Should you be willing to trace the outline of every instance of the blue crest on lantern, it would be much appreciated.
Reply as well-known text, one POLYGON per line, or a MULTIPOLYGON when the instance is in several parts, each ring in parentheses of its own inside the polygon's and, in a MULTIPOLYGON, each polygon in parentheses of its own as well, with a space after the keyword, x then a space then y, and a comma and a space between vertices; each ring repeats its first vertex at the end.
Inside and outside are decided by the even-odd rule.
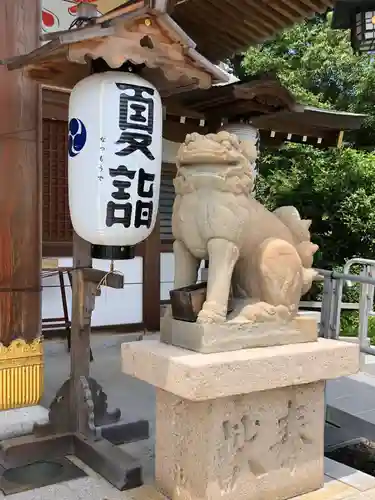
POLYGON ((83 122, 76 118, 72 118, 69 123, 68 144, 68 151, 70 157, 75 157, 81 152, 84 147, 86 143, 87 137, 87 133, 86 128, 83 122))

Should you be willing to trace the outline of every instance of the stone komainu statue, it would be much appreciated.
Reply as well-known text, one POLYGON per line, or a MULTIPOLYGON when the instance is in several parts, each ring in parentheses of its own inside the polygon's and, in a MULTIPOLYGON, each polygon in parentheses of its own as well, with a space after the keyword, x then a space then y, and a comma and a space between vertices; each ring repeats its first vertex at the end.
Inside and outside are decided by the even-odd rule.
POLYGON ((172 226, 174 238, 175 272, 174 288, 179 288, 195 283, 201 259, 209 259, 207 298, 197 320, 201 323, 232 322, 239 323, 258 322, 270 320, 288 320, 295 316, 301 296, 310 289, 315 272, 311 268, 314 254, 319 247, 310 241, 309 229, 311 221, 301 219, 295 207, 281 207, 271 213, 251 195, 254 180, 250 166, 256 162, 257 150, 253 142, 239 140, 237 136, 224 131, 215 134, 202 135, 195 133, 187 136, 178 153, 177 160, 177 173, 174 181, 176 196, 173 209, 172 226), (235 309, 227 319, 228 296, 231 285, 235 300, 235 309))

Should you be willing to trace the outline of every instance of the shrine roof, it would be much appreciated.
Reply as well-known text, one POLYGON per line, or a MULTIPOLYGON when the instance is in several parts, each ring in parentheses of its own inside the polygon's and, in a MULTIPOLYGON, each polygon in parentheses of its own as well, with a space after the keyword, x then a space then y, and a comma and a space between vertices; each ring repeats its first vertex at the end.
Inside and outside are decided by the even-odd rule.
POLYGON ((220 126, 227 122, 246 121, 260 130, 262 139, 265 143, 280 144, 285 141, 302 142, 324 147, 336 146, 343 131, 359 130, 367 115, 317 108, 299 103, 291 93, 272 75, 262 74, 245 81, 235 81, 229 84, 218 85, 206 90, 195 90, 170 97, 165 100, 168 123, 164 127, 167 139, 181 142, 186 134, 195 131, 202 133, 217 131, 220 126))
POLYGON ((255 118, 251 121, 257 128, 278 131, 282 132, 289 129, 289 133, 292 129, 303 131, 300 127, 304 127, 315 130, 317 134, 327 130, 345 131, 356 130, 360 129, 367 115, 363 114, 357 114, 348 112, 325 109, 318 108, 310 106, 302 106, 302 112, 297 113, 294 111, 285 110, 274 115, 266 114, 255 118))
POLYGON ((177 109, 182 113, 184 109, 187 116, 200 116, 208 120, 226 120, 247 119, 266 114, 273 114, 285 110, 297 112, 303 111, 303 107, 298 103, 292 93, 280 83, 276 77, 266 74, 261 74, 243 81, 235 80, 228 84, 220 84, 207 89, 198 89, 172 96, 166 100, 167 110, 177 109))
MULTIPOLYGON (((335 4, 334 0, 154 0, 153 4, 166 9, 177 23, 197 44, 197 50, 210 60, 217 62, 229 57, 235 53, 245 50, 248 46, 260 43, 273 37, 281 30, 311 17, 318 13, 322 13, 335 4)), ((120 5, 125 6, 137 0, 97 0, 98 6, 102 13, 120 5)))
POLYGON ((91 18, 84 26, 41 36, 41 40, 46 43, 28 54, 16 56, 1 62, 10 70, 23 68, 29 77, 43 84, 69 89, 91 73, 91 61, 100 59, 108 69, 122 69, 125 64, 132 63, 143 77, 153 83, 163 96, 196 88, 208 88, 216 83, 228 81, 228 74, 197 52, 195 43, 162 8, 156 8, 157 1, 131 0, 123 7, 105 15, 91 18))
POLYGON ((272 74, 260 74, 243 81, 233 78, 232 83, 215 85, 209 89, 198 89, 172 96, 166 99, 167 112, 195 118, 202 118, 209 121, 227 121, 248 120, 258 128, 279 131, 284 131, 291 126, 308 126, 318 130, 355 130, 361 127, 366 115, 318 108, 304 105, 298 102, 291 92, 272 74))

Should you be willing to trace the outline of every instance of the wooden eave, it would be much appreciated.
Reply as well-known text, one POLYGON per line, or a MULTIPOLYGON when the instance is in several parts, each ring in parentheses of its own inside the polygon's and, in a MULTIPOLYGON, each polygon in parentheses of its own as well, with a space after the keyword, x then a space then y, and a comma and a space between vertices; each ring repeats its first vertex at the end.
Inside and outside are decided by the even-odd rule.
POLYGON ((251 45, 257 44, 274 37, 276 33, 298 22, 312 17, 318 13, 322 13, 335 4, 334 0, 201 0, 186 0, 180 2, 176 1, 171 16, 187 34, 192 37, 197 44, 197 50, 212 61, 220 61, 246 49, 251 45))
POLYGON ((312 130, 315 136, 320 136, 326 132, 331 131, 335 132, 357 130, 361 127, 367 115, 321 109, 308 106, 302 106, 302 113, 298 113, 288 110, 271 115, 263 115, 252 119, 252 124, 260 129, 284 133, 284 132, 302 135, 311 135, 312 130))
POLYGON ((297 103, 293 95, 275 79, 267 75, 261 75, 256 79, 245 82, 240 82, 219 86, 206 90, 195 90, 166 99, 167 121, 164 126, 164 138, 178 142, 182 141, 186 134, 195 131, 202 134, 217 131, 220 126, 228 121, 247 121, 260 130, 262 144, 267 145, 279 146, 284 142, 298 142, 313 145, 319 147, 332 147, 336 146, 343 131, 358 130, 361 126, 367 115, 335 111, 315 108, 297 103))
POLYGON ((275 114, 281 111, 292 111, 296 113, 304 109, 296 101, 294 97, 278 80, 265 77, 259 77, 251 81, 241 82, 218 86, 205 90, 198 89, 166 99, 167 113, 178 114, 185 112, 185 116, 192 117, 192 113, 197 113, 208 121, 239 120, 250 120, 255 116, 261 116, 269 114, 275 114))
POLYGON ((110 68, 119 68, 128 61, 138 65, 145 65, 140 74, 153 83, 164 96, 177 92, 200 88, 209 88, 212 84, 228 81, 228 75, 198 53, 195 49, 195 44, 176 24, 168 14, 158 12, 153 9, 143 7, 136 11, 118 15, 109 20, 104 17, 97 18, 84 28, 59 32, 48 36, 49 40, 46 44, 28 54, 19 56, 3 62, 10 70, 24 68, 29 77, 41 83, 70 89, 83 78, 90 74, 91 68, 88 62, 92 59, 103 58, 110 68))
POLYGON ((334 0, 147 0, 132 0, 125 2, 110 0, 99 0, 99 7, 103 9, 113 8, 106 15, 109 20, 130 8, 134 8, 133 4, 141 2, 158 11, 168 12, 182 29, 197 43, 197 50, 210 60, 216 62, 221 61, 234 54, 245 50, 251 45, 257 44, 274 37, 276 33, 298 22, 312 17, 316 14, 325 12, 328 8, 332 8, 335 2, 334 0), (114 4, 121 6, 113 9, 114 4))

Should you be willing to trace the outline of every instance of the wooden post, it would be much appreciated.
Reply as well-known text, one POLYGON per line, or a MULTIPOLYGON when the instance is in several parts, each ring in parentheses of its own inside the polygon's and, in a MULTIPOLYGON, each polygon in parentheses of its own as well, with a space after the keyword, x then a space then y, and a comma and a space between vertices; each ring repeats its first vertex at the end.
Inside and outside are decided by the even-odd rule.
POLYGON ((73 267, 72 290, 72 313, 71 336, 71 376, 70 381, 71 387, 70 391, 71 405, 71 424, 75 430, 79 427, 80 417, 81 405, 77 404, 80 398, 81 386, 80 378, 84 377, 88 380, 90 368, 90 342, 91 314, 94 304, 89 302, 94 299, 87 292, 87 287, 93 284, 85 284, 83 269, 92 267, 91 249, 91 245, 74 233, 73 236, 73 267))
MULTIPOLYGON (((26 77, 21 71, 9 71, 4 67, 0 67, 0 107, 2 115, 0 122, 0 207, 1 211, 0 224, 0 342, 8 346, 16 337, 31 341, 41 334, 41 189, 40 118, 41 102, 39 85, 26 77)), ((39 0, 0 0, 0 60, 29 52, 38 45, 41 12, 39 0)))
POLYGON ((337 142, 337 148, 341 148, 343 147, 344 131, 340 131, 337 142))
POLYGON ((144 243, 143 268, 143 290, 142 294, 143 302, 143 321, 145 329, 149 331, 159 331, 160 327, 160 260, 161 256, 160 251, 160 221, 158 217, 153 231, 144 243))

